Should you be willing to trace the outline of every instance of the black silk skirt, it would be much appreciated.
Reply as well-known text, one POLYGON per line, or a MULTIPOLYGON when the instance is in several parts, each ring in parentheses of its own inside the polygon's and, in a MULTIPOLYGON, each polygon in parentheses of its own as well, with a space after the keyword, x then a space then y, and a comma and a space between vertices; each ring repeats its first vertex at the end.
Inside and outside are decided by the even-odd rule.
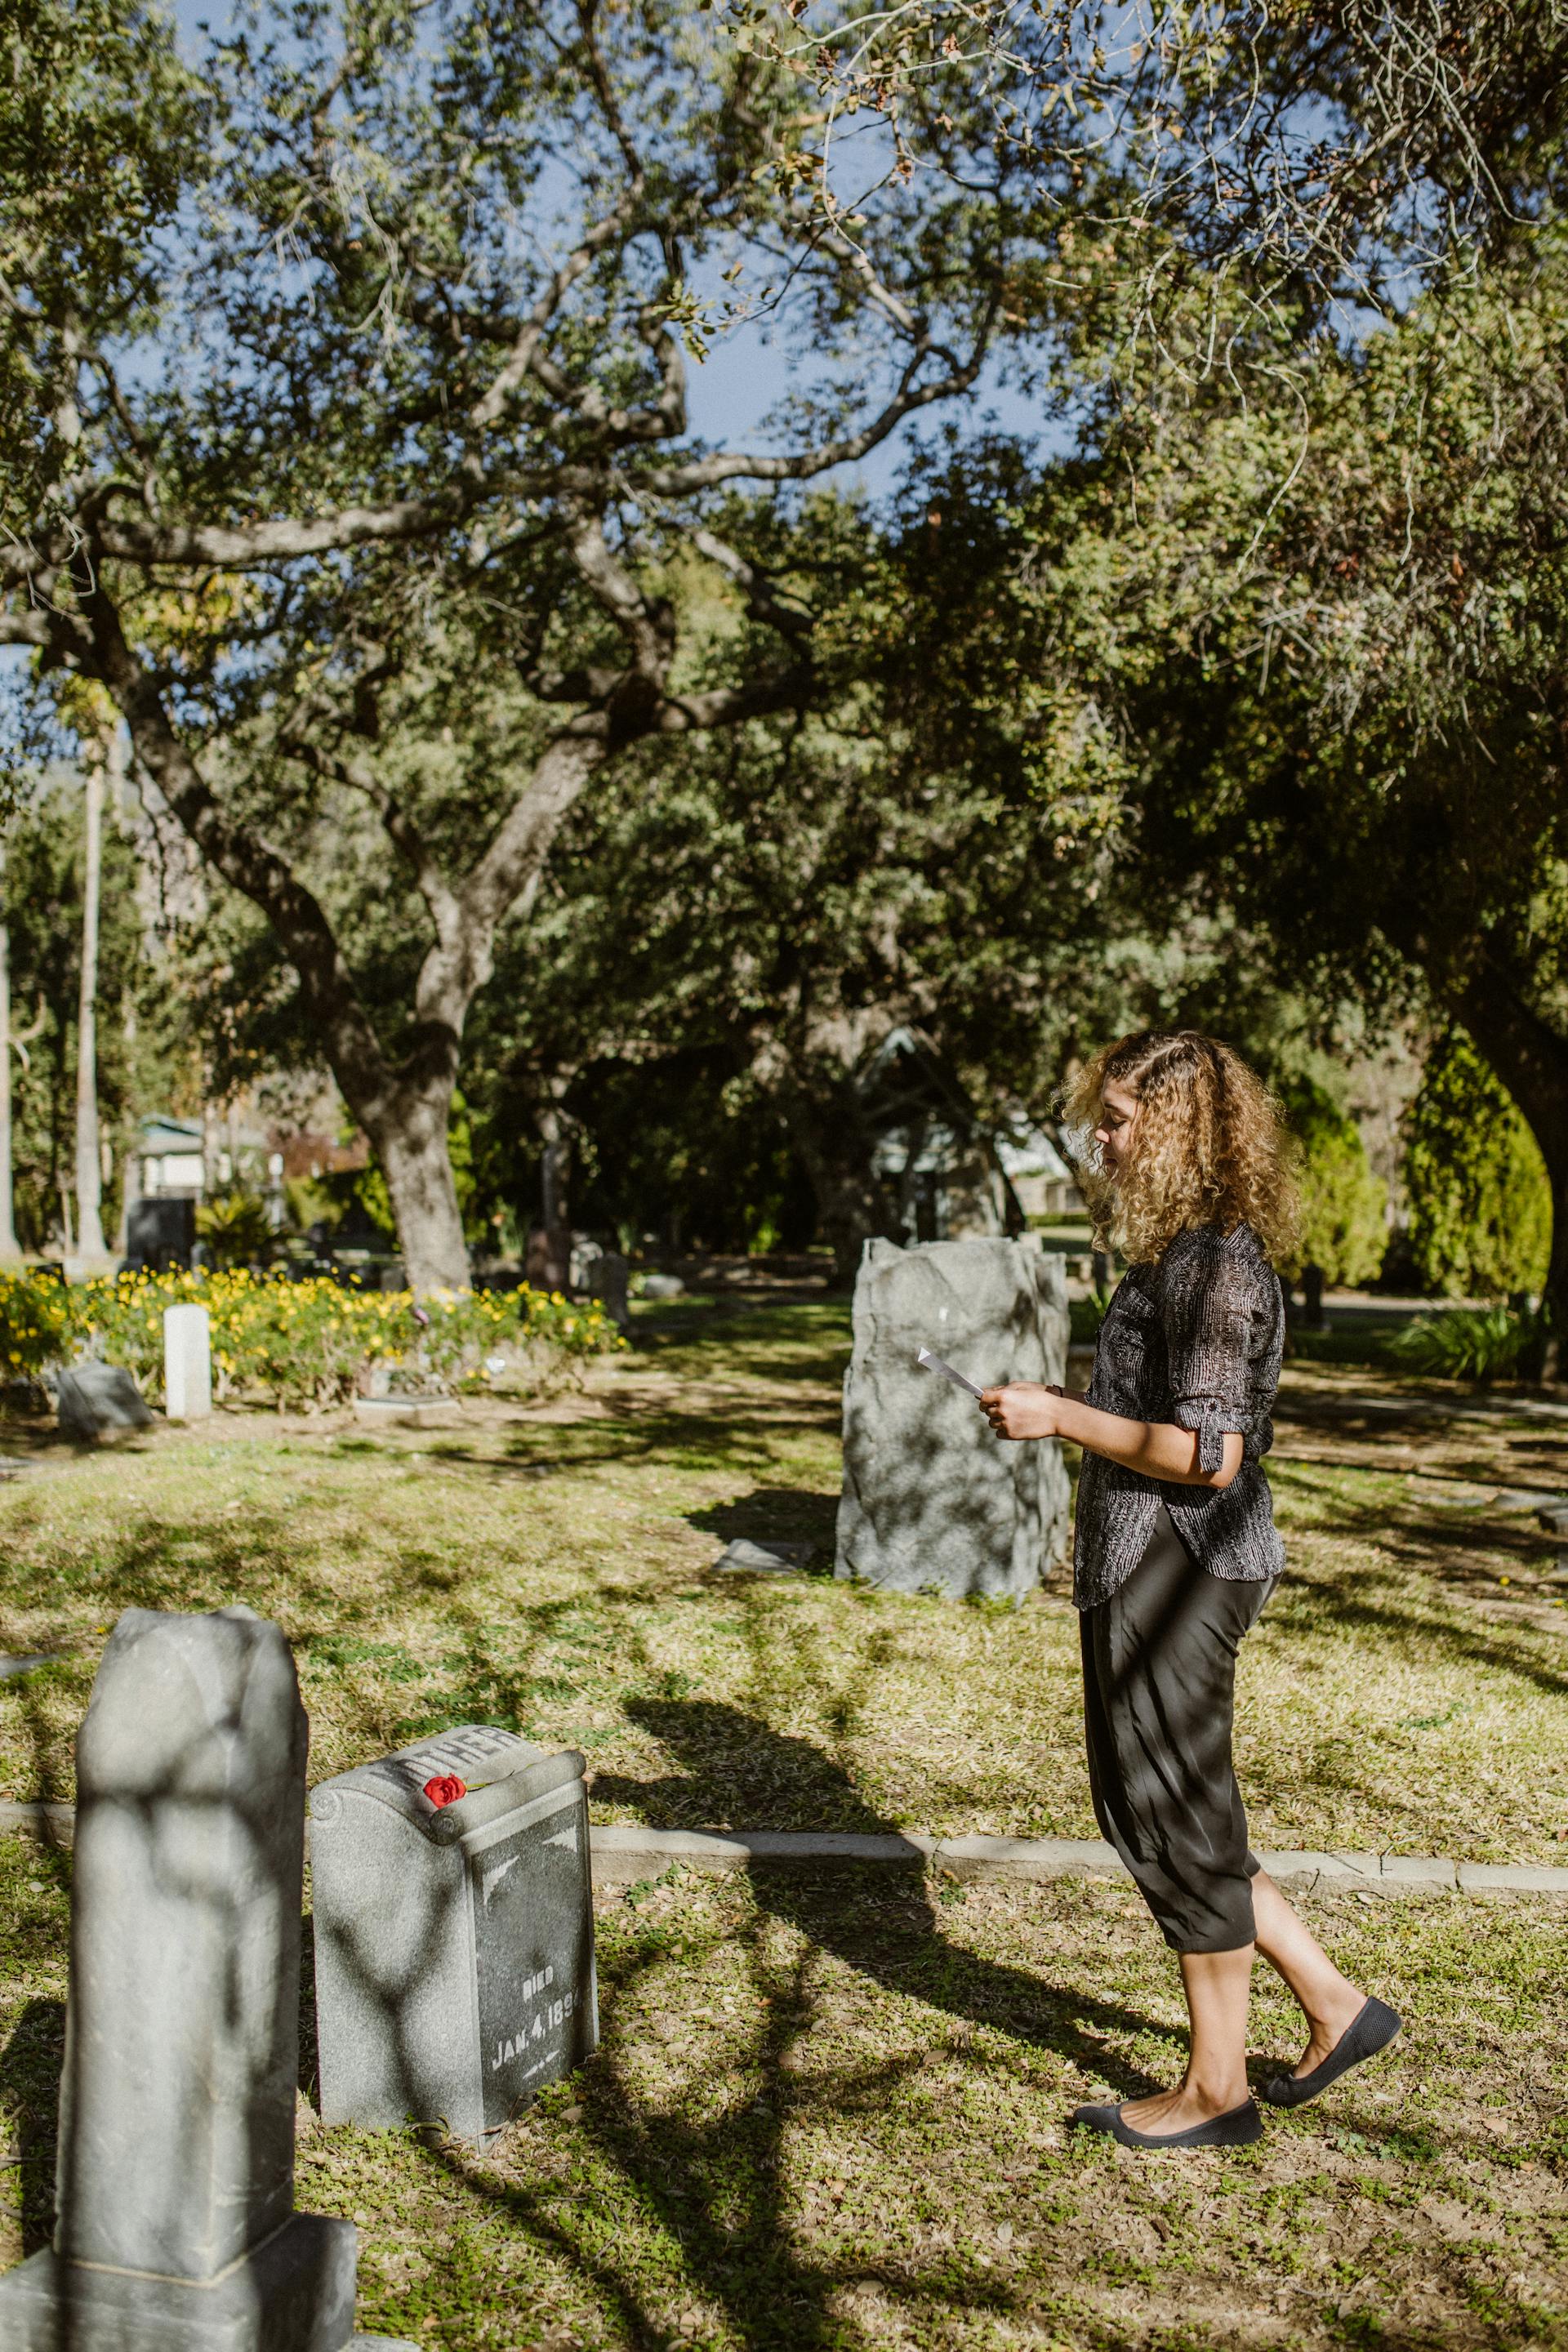
POLYGON ((1241 1581, 1218 1578, 1192 1563, 1163 1504, 1139 1567, 1113 1594, 1080 1613, 1088 1756, 1095 1812, 1103 1833, 1115 1846, 1172 1948, 1182 1953, 1240 1949, 1255 1938, 1250 1880, 1260 1866, 1248 1848, 1246 1815, 1232 1763, 1235 1667, 1240 1643, 1260 1613, 1276 1580, 1241 1581))

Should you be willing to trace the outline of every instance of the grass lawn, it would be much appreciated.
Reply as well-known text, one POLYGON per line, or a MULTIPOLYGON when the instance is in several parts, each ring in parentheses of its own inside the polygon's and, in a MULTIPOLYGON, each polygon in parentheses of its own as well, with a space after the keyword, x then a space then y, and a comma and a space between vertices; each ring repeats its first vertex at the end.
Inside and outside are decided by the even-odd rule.
MULTIPOLYGON (((300 2204, 363 2221, 362 2325, 457 2352, 565 2347, 986 2346, 1194 2352, 1200 2346, 1568 2347, 1568 2097, 1563 2083, 1564 1906, 1540 1900, 1323 1897, 1309 1908, 1348 1967, 1409 2015, 1395 2053, 1237 2158, 1140 2158, 1063 2133, 1064 2108, 1102 2088, 1124 2096, 1173 2074, 1181 2014, 1173 1967, 1122 1886, 957 1887, 758 1874, 739 1882, 672 1878, 599 1903, 605 2051, 480 2158, 412 2136, 325 2133, 301 2105, 300 2204)), ((595 1370, 584 1393, 532 1408, 476 1405, 459 1430, 393 1433, 248 1414, 80 1458, 13 1425, 0 1446, 37 1465, 0 1491, 0 1649, 61 1651, 58 1663, 0 1689, 0 1788, 13 1796, 70 1796, 70 1744, 105 1633, 124 1605, 202 1609, 241 1599, 280 1622, 297 1644, 318 1779, 430 1728, 480 1718, 588 1751, 596 1817, 680 1824, 1093 1834, 1080 1757, 1075 1620, 1062 1584, 1020 1609, 942 1605, 804 1580, 714 1575, 710 1563, 731 1533, 831 1541, 846 1316, 837 1306, 728 1306, 646 1314, 636 1355, 595 1370)), ((1513 1490, 1568 1491, 1568 1423, 1447 1387, 1311 1364, 1289 1374, 1272 1472, 1291 1565, 1243 1658, 1238 1755, 1257 1843, 1444 1852, 1472 1859, 1568 1860, 1568 1615, 1551 1582, 1556 1548, 1513 1490)), ((47 2231, 69 1861, 0 1840, 0 2263, 47 2231)), ((1287 2009, 1261 1982, 1253 2046, 1289 2049, 1287 2009)))
MULTIPOLYGON (((1568 2142, 1562 2090, 1563 1906, 1458 1897, 1331 1899, 1310 1908, 1345 1964, 1402 2007, 1408 2031, 1389 2055, 1239 2155, 1140 2157, 1063 2130, 1065 2109, 1092 2095, 1130 2095, 1173 2074, 1182 2040, 1175 1975, 1128 1893, 1110 1885, 927 1887, 759 1873, 749 1884, 673 1877, 598 1906, 604 2049, 482 2156, 432 2137, 322 2129, 301 2102, 298 2195, 302 2208, 354 2218, 362 2226, 360 2325, 453 2352, 663 2352, 682 2345, 739 2352, 878 2352, 891 2346, 1181 2352, 1209 2347, 1507 2347, 1568 2344, 1568 2142)), ((68 1864, 0 1840, 0 2080, 14 2158, 0 2195, 0 2263, 41 2242, 48 2227, 68 1864)), ((1253 2043, 1261 2053, 1290 2047, 1287 2005, 1260 1981, 1253 2043)))
MULTIPOLYGON (((297 1646, 318 1778, 454 1720, 491 1720, 588 1753, 596 1817, 691 1827, 911 1828, 943 1833, 1093 1835, 1081 1752, 1076 1622, 1062 1578, 1026 1606, 956 1606, 805 1580, 715 1575, 710 1565, 731 1534, 816 1538, 828 1568, 837 1486, 837 1386, 847 1339, 841 1307, 667 1309, 640 1322, 638 1353, 594 1370, 585 1393, 530 1409, 476 1404, 460 1430, 364 1434, 347 1423, 222 1415, 210 1434, 161 1429, 133 1447, 86 1457, 44 1446, 36 1470, 0 1489, 0 1650, 70 1653, 26 1680, 0 1685, 0 1794, 69 1796, 72 1740, 106 1631, 125 1604, 201 1610, 240 1599, 280 1622, 297 1646)), ((1492 1502, 1500 1489, 1568 1490, 1568 1422, 1478 1405, 1449 1386, 1313 1365, 1289 1376, 1271 1470, 1290 1567, 1242 1657, 1237 1757, 1258 1843, 1448 1853, 1469 1860, 1563 1860, 1568 1834, 1568 1585, 1549 1585, 1557 1549, 1527 1507, 1492 1502)), ((0 1452, 37 1443, 0 1430, 0 1452)))

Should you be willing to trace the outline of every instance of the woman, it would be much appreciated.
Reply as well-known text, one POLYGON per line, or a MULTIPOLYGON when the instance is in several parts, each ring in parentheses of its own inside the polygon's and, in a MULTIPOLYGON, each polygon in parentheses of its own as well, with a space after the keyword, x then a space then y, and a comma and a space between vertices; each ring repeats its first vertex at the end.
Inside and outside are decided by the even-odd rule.
POLYGON ((1231 1755, 1236 1652, 1269 1595, 1283 1560, 1261 1456, 1268 1449, 1284 1333, 1281 1289, 1269 1260, 1289 1249, 1297 1206, 1279 1113, 1259 1080, 1230 1049, 1194 1031, 1131 1035, 1096 1058, 1069 1095, 1068 1119, 1099 1147, 1084 1180, 1098 1223, 1129 1262, 1102 1325, 1088 1395, 1020 1382, 985 1391, 982 1404, 1000 1437, 1064 1437, 1086 1449, 1077 1514, 1075 1597, 1080 1614, 1089 1760, 1095 1811, 1179 1959, 1191 2024, 1189 2061, 1180 2086, 1135 2102, 1079 2107, 1072 2120, 1138 2148, 1246 2145, 1263 2131, 1245 2075, 1248 1988, 1255 1948, 1277 1969, 1305 2012, 1309 2037, 1300 2062, 1263 2092, 1276 2105, 1299 2106, 1394 2039, 1401 2020, 1340 1973, 1251 1853, 1231 1755))

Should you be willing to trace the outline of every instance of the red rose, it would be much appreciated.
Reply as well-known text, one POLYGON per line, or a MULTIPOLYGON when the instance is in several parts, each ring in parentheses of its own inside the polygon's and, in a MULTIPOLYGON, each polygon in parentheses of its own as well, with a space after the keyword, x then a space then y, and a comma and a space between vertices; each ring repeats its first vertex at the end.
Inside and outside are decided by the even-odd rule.
POLYGON ((455 1776, 437 1776, 424 1785, 424 1793, 435 1808, 441 1809, 465 1797, 468 1792, 467 1785, 461 1779, 455 1776))

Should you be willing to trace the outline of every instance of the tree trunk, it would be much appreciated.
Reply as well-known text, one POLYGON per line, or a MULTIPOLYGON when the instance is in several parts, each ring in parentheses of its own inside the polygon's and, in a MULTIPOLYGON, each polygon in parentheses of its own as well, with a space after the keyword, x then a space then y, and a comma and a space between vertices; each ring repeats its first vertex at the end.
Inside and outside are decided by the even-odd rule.
POLYGON ((542 1223, 546 1233, 552 1233, 570 1223, 568 1186, 571 1151, 570 1139, 564 1122, 555 1103, 547 1103, 541 1114, 541 1127, 544 1139, 541 1167, 542 1191, 542 1223))
POLYGON ((447 1130, 454 1080, 428 1081, 417 1095, 401 1090, 393 1100, 351 1104, 370 1139, 391 1195, 408 1284, 415 1292, 468 1289, 471 1277, 448 1148, 447 1130))
POLYGON ((871 1165, 870 1146, 848 1078, 828 1097, 792 1087, 777 1102, 793 1143, 805 1169, 816 1199, 819 1230, 833 1251, 836 1286, 853 1289, 866 1241, 889 1231, 886 1193, 871 1165))
POLYGON ((104 770, 101 757, 89 760, 86 782, 85 877, 78 1036, 75 1160, 79 1252, 89 1263, 108 1256, 101 1223, 102 1170, 97 1092, 96 1027, 104 770))

